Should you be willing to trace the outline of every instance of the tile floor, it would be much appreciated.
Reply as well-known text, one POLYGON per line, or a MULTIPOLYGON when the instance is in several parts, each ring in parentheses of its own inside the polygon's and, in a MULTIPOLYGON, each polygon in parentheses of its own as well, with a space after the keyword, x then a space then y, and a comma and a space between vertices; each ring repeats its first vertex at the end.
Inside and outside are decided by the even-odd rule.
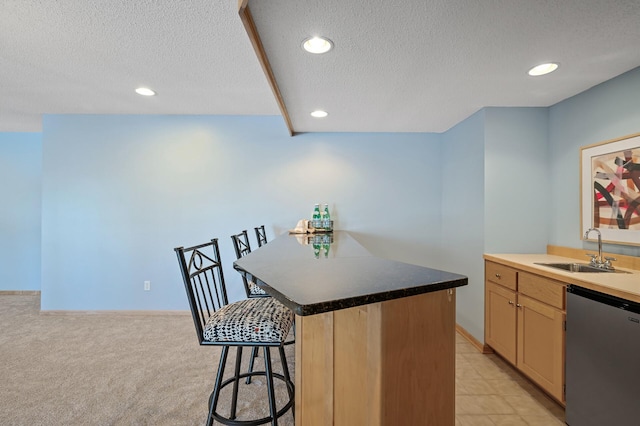
POLYGON ((564 425, 564 408, 545 395, 541 390, 531 383, 505 361, 495 354, 482 354, 462 336, 456 332, 456 426, 490 426, 494 425, 527 426, 547 426, 564 425))

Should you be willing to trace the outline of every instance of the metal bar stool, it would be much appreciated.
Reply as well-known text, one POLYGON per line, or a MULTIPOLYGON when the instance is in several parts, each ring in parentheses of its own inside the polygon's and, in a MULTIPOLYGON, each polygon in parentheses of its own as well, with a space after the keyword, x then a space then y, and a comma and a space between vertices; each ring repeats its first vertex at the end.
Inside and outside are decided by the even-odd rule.
POLYGON ((259 248, 260 247, 261 247, 266 244, 267 244, 267 240, 265 227, 266 226, 262 225, 254 228, 259 248))
MULTIPOLYGON (((239 234, 231 236, 237 258, 238 259, 251 253, 251 249, 246 229, 239 234)), ((247 281, 246 277, 242 275, 243 281, 248 298, 257 297, 271 297, 252 281, 247 281)), ((268 243, 266 235, 265 226, 263 225, 254 228, 259 247, 261 247, 268 243)), ((295 343, 295 338, 284 343, 287 345, 295 343)), ((255 349, 253 352, 254 357, 258 355, 255 349)), ((246 383, 250 383, 250 378, 248 378, 246 383)), ((295 332, 295 320, 293 326, 295 332)), ((250 368, 251 370, 253 364, 251 362, 250 368)))
POLYGON ((209 409, 207 425, 212 425, 214 420, 226 425, 259 425, 269 423, 277 426, 277 419, 294 407, 294 386, 289 373, 283 345, 292 325, 294 317, 292 311, 273 298, 255 298, 229 303, 227 296, 217 239, 212 239, 211 242, 187 248, 179 247, 175 248, 191 311, 199 344, 204 345, 221 346, 221 354, 213 390, 209 398, 209 409), (265 375, 270 416, 252 420, 236 420, 236 412, 240 379, 265 375), (265 370, 240 373, 242 351, 243 347, 262 348, 264 353, 265 370), (230 412, 228 417, 223 416, 216 410, 221 390, 229 384, 233 385, 230 412), (273 382, 274 378, 283 381, 287 387, 288 399, 282 408, 277 409, 273 382), (229 347, 236 347, 236 359, 233 377, 223 380, 229 347), (271 347, 278 348, 282 365, 283 374, 273 373, 270 351, 271 347), (211 254, 204 253, 211 248, 211 254))
MULTIPOLYGON (((251 253, 251 249, 249 240, 247 230, 243 230, 241 233, 232 235, 231 237, 237 259, 238 259, 251 253)), ((258 298, 271 297, 264 290, 257 286, 254 282, 249 280, 242 274, 242 279, 247 298, 258 298)), ((255 359, 258 355, 258 349, 254 347, 252 350, 249 367, 249 373, 253 370, 255 359)), ((251 381, 251 377, 247 377, 246 382, 249 385, 251 381)))
MULTIPOLYGON (((231 237, 236 255, 237 259, 239 259, 244 256, 251 253, 251 249, 248 237, 247 230, 243 230, 241 233, 233 235, 231 237)), ((264 290, 259 287, 252 281, 247 280, 243 274, 242 278, 246 294, 248 298, 265 297, 270 297, 264 290)))

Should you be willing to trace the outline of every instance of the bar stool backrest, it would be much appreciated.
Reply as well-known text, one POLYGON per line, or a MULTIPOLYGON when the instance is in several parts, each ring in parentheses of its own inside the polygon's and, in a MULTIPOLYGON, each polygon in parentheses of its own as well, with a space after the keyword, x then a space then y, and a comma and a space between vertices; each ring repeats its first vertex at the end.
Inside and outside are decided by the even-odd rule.
POLYGON ((233 243, 237 259, 239 259, 250 253, 251 253, 251 249, 248 237, 247 230, 243 230, 241 233, 231 236, 233 243))
POLYGON ((217 238, 213 238, 211 242, 187 248, 181 247, 175 248, 191 311, 199 343, 203 345, 211 343, 204 340, 203 331, 208 319, 215 311, 228 304, 228 301, 217 238))
MULTIPOLYGON (((251 253, 251 249, 248 237, 247 230, 243 230, 241 233, 231 236, 237 259, 239 259, 251 253)), ((262 297, 270 297, 267 293, 251 281, 248 280, 244 274, 241 274, 243 283, 247 297, 249 298, 262 297)))
POLYGON ((258 227, 253 228, 255 229, 256 237, 258 244, 259 248, 266 244, 268 243, 266 235, 265 227, 266 226, 262 225, 258 227))

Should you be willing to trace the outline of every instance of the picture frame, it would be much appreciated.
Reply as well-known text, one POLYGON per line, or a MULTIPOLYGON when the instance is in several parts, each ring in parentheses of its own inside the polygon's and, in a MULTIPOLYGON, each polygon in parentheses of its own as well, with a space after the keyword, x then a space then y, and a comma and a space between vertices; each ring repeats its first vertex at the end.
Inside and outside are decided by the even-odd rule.
POLYGON ((581 240, 596 241, 597 235, 594 231, 588 237, 584 234, 591 228, 599 229, 603 241, 611 243, 629 245, 640 245, 640 132, 619 138, 583 147, 580 152, 581 200, 581 240))

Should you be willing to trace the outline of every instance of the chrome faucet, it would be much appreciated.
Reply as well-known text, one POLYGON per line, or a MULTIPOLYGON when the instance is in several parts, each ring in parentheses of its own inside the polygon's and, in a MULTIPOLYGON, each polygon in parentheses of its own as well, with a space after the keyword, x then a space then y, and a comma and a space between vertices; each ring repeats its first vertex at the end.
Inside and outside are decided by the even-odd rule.
POLYGON ((601 268, 608 269, 614 269, 611 264, 611 261, 615 261, 615 258, 609 257, 603 258, 602 249, 602 243, 601 232, 596 228, 589 228, 585 233, 584 238, 588 240, 588 236, 591 231, 595 231, 597 233, 598 249, 598 255, 586 254, 591 257, 591 265, 601 268))

